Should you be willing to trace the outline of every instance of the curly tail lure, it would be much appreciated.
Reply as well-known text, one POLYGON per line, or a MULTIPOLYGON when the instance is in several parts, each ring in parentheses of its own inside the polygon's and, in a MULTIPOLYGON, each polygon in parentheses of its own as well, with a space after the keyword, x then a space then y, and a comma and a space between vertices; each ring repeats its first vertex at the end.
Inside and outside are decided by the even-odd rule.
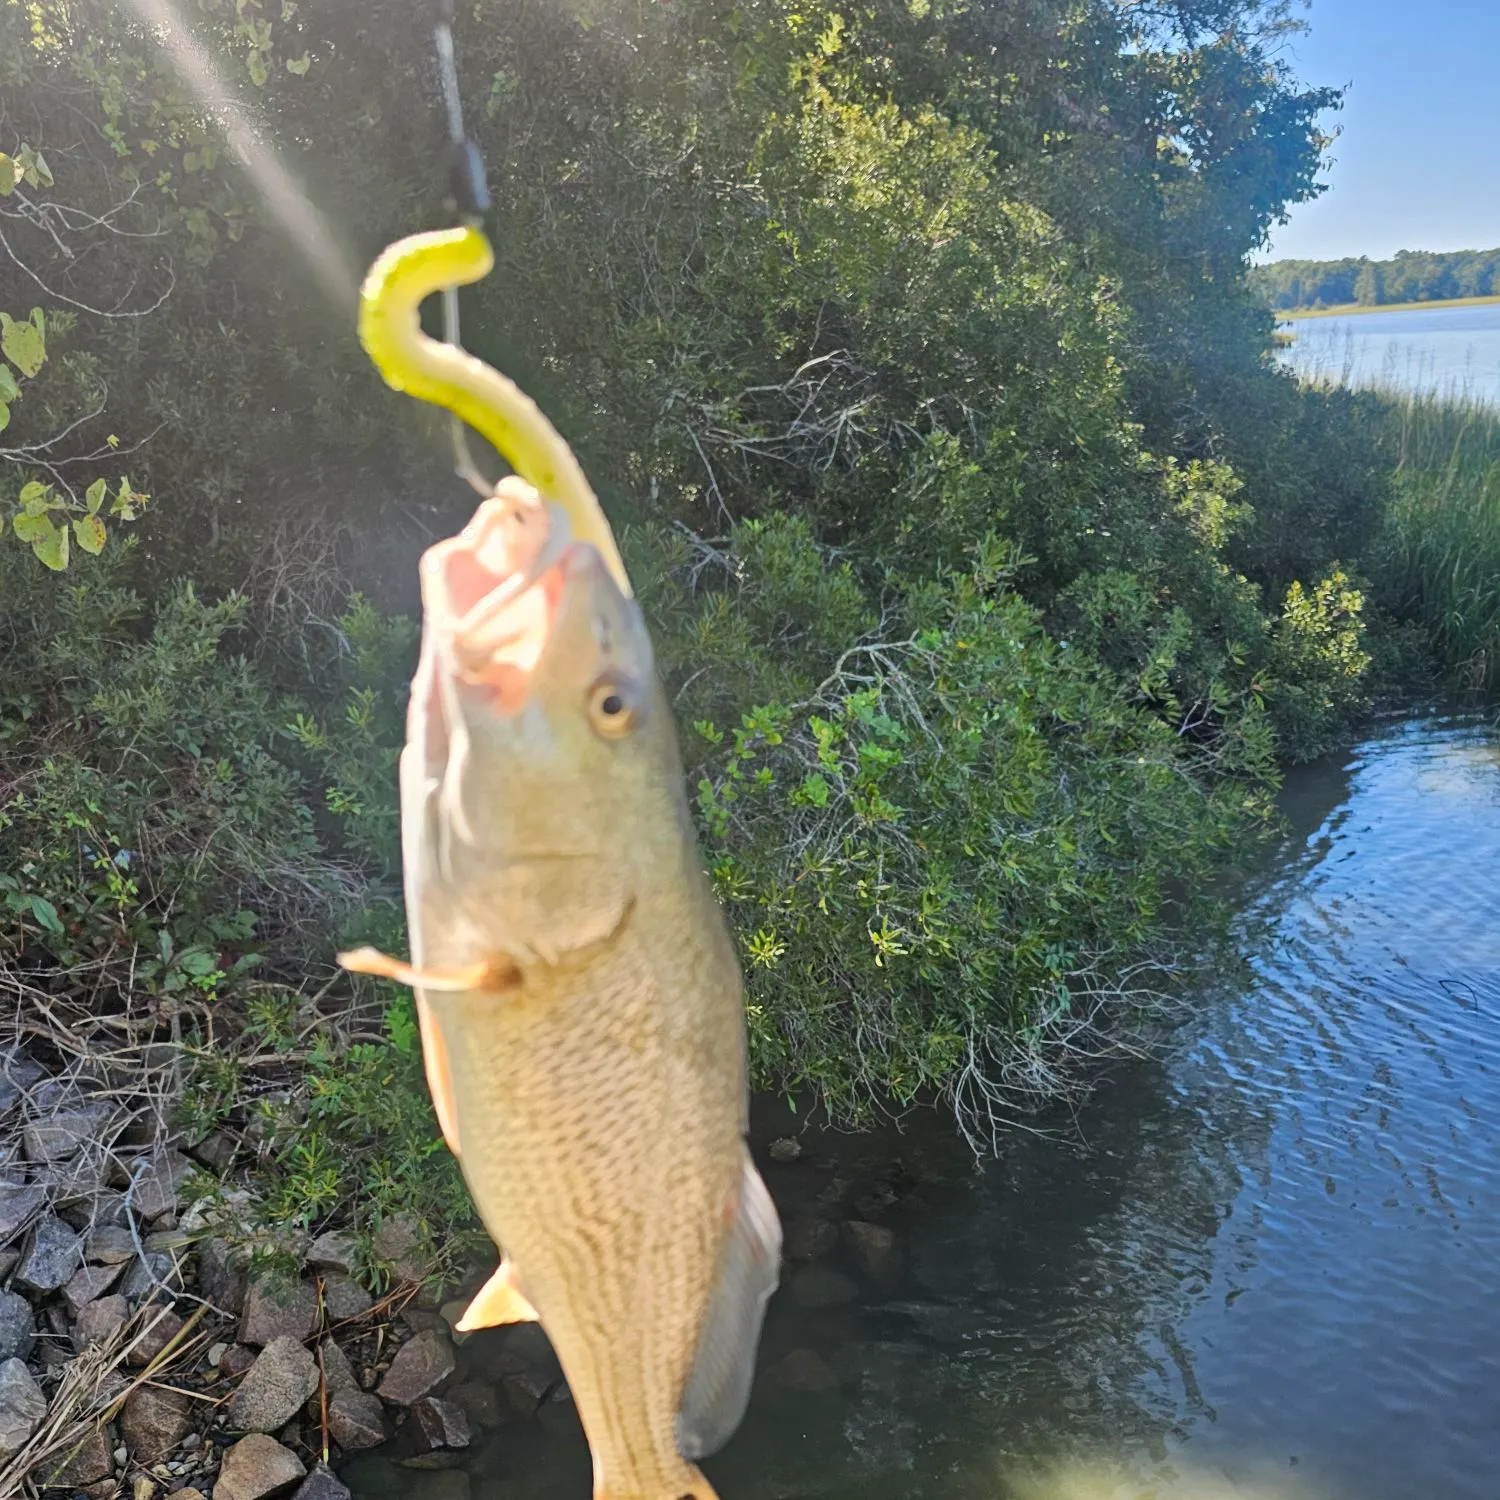
POLYGON ((627 597, 633 590, 608 521, 572 450, 536 405, 510 379, 461 348, 432 338, 421 332, 420 307, 430 294, 481 280, 492 269, 495 257, 483 231, 467 224, 456 228, 415 234, 392 244, 378 258, 367 275, 360 294, 359 339, 388 386, 450 411, 493 445, 521 478, 564 509, 576 538, 594 545, 627 597))

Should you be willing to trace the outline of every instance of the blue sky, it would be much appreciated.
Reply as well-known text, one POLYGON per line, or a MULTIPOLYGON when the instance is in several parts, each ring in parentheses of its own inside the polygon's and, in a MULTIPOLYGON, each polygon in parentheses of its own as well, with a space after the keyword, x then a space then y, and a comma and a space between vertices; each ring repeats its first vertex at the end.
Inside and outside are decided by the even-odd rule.
POLYGON ((1386 259, 1400 249, 1441 250, 1500 247, 1500 0, 1314 0, 1304 16, 1313 29, 1288 41, 1296 75, 1306 84, 1350 87, 1343 110, 1326 118, 1342 126, 1322 197, 1294 209, 1289 223, 1274 230, 1270 250, 1257 259, 1291 257, 1323 259, 1363 254, 1386 259))

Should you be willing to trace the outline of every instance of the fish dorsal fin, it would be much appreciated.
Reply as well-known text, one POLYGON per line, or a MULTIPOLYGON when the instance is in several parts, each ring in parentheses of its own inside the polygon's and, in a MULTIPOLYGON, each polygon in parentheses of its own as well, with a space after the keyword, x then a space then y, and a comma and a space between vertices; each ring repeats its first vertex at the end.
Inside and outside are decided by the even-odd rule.
POLYGON ((522 1322, 539 1321, 537 1312, 519 1288, 519 1276, 508 1259, 503 1259, 497 1270, 475 1296, 455 1327, 455 1331, 461 1332, 522 1322))
POLYGON ((747 1151, 744 1160, 737 1206, 721 1249, 715 1282, 676 1423, 676 1444, 684 1458, 697 1459, 719 1450, 738 1427, 748 1403, 765 1307, 778 1284, 782 1234, 775 1206, 747 1151))

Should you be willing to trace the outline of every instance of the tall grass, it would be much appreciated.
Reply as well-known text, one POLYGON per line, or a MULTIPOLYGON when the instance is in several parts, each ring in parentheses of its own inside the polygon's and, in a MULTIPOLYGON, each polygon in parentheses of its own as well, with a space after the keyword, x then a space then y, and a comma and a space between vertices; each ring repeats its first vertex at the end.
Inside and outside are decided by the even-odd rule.
POLYGON ((1392 435, 1397 456, 1395 497, 1391 512, 1386 567, 1390 601, 1399 613, 1423 626, 1439 659, 1465 689, 1490 695, 1500 688, 1500 408, 1463 396, 1429 394, 1391 398, 1392 435))

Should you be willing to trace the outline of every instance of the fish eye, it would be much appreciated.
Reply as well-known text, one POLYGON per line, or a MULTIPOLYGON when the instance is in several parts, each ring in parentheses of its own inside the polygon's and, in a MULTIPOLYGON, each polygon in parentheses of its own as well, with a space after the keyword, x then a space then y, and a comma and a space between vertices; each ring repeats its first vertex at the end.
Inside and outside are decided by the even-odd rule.
POLYGON ((590 691, 588 702, 589 717, 595 732, 606 738, 619 738, 629 733, 635 724, 637 696, 630 684, 607 678, 596 683, 590 691))

